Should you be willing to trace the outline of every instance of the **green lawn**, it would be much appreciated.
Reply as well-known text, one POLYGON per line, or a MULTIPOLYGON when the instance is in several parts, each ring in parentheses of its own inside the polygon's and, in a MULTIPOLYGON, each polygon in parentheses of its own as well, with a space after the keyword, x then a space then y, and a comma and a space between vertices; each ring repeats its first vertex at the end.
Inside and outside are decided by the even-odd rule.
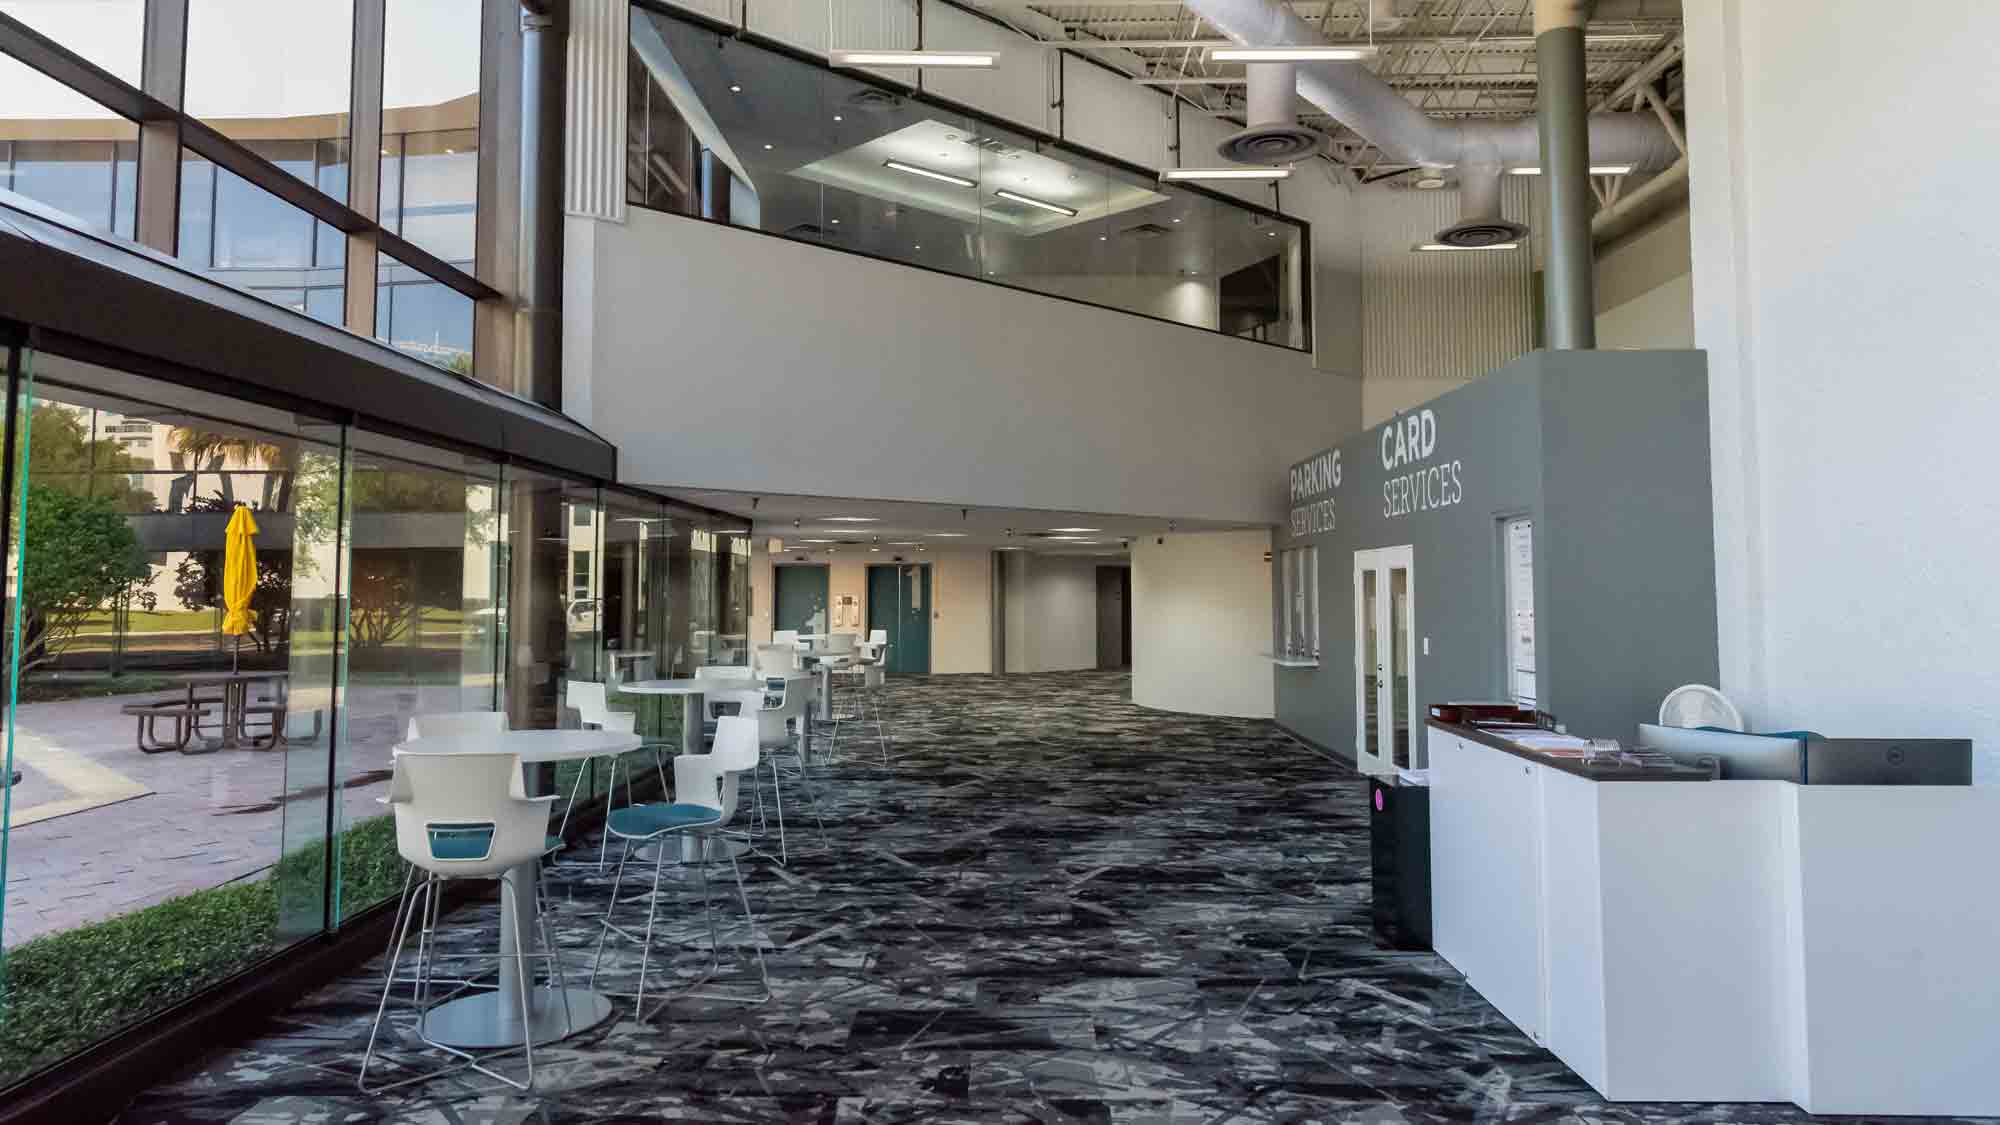
MULTIPOLYGON (((33 939, 0 955, 0 1086, 73 1053, 249 965, 280 947, 280 899, 295 895, 316 914, 324 866, 323 849, 313 846, 285 856, 266 878, 236 882, 186 895, 124 916, 33 939)), ((357 824, 342 834, 340 895, 346 917, 399 891, 403 875, 391 816, 378 816, 357 824)))

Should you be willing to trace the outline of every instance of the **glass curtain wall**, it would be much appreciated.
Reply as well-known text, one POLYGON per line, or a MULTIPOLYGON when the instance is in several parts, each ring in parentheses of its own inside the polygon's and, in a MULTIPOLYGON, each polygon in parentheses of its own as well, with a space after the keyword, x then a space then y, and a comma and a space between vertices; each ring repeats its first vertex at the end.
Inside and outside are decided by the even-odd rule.
MULTIPOLYGON (((141 0, 0 0, 0 15, 77 52, 113 80, 137 89, 149 49, 162 53, 149 64, 184 75, 184 112, 313 191, 305 198, 322 207, 349 209, 377 266, 372 277, 357 269, 354 284, 377 286, 374 338, 430 364, 472 375, 473 299, 464 294, 475 271, 479 205, 481 0, 390 2, 384 12, 380 89, 353 89, 357 67, 354 0, 188 0, 184 43, 165 33, 148 40, 141 0), (350 177, 352 117, 380 106, 382 121, 379 170, 379 194, 362 199, 350 177), (364 232, 372 215, 380 229, 400 236, 445 263, 418 265, 374 252, 364 232)), ((211 137, 188 133, 180 159, 140 182, 138 124, 0 51, 0 206, 29 204, 53 210, 79 228, 115 238, 137 239, 141 192, 173 221, 143 239, 192 270, 333 326, 366 329, 348 322, 349 237, 295 196, 288 201, 223 168, 211 137)))
POLYGON ((1292 221, 1076 152, 937 105, 907 91, 877 84, 635 5, 628 56, 628 200, 634 205, 756 229, 786 237, 1296 348, 1307 347, 1302 227, 1292 221))
MULTIPOLYGON (((7 738, 0 796, 0 1085, 5 1085, 383 902, 402 884, 392 824, 377 799, 386 793, 393 747, 424 714, 505 709, 515 727, 575 726, 564 692, 573 681, 684 675, 746 630, 748 544, 708 513, 148 378, 54 354, 22 352, 7 437, 7 738), (241 636, 223 632, 229 528, 238 511, 254 522, 255 575, 241 636)), ((642 733, 671 757, 681 733, 679 701, 611 692, 613 706, 640 713, 642 733)), ((656 783, 651 746, 633 755, 635 789, 642 800, 656 783)))
MULTIPOLYGON (((60 213, 84 229, 129 240, 134 234, 137 199, 137 124, 6 55, 0 55, 0 202, 16 196, 60 213)), ((0 12, 11 14, 17 5, 0 5, 0 12)), ((47 11, 50 5, 36 5, 37 12, 47 11)))

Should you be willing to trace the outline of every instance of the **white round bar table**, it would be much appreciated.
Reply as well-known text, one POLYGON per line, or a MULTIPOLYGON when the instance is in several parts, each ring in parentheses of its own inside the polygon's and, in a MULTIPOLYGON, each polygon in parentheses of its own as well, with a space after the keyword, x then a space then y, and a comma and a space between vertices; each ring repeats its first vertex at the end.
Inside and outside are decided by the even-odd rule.
MULTIPOLYGON (((595 1026, 612 1013, 610 998, 585 988, 543 989, 531 993, 527 1028, 523 1027, 519 980, 510 963, 518 951, 512 934, 537 935, 539 859, 515 866, 502 884, 502 911, 513 911, 514 926, 501 925, 499 988, 461 997, 433 1008, 424 1016, 424 1035, 439 1043, 467 1050, 491 1050, 522 1044, 530 1035, 535 1044, 549 1043, 595 1026)), ((641 748, 639 736, 628 732, 572 730, 518 730, 506 732, 439 736, 402 742, 396 749, 411 754, 513 753, 519 756, 524 766, 612 756, 641 748)), ((527 771, 527 792, 535 794, 534 770, 527 771)))
POLYGON ((647 680, 629 682, 619 686, 620 692, 636 695, 683 696, 682 753, 698 755, 704 752, 703 739, 703 726, 705 719, 705 694, 712 690, 738 691, 756 689, 761 681, 746 667, 740 679, 718 677, 647 680))

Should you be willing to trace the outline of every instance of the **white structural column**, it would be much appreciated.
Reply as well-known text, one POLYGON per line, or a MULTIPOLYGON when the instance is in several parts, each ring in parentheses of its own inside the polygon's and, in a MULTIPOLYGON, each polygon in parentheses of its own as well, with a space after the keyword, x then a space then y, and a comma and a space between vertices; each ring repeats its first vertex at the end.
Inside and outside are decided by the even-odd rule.
POLYGON ((1142 706, 1189 713, 1264 718, 1274 715, 1274 669, 1267 654, 1273 647, 1274 614, 1269 530, 1175 534, 1141 538, 1132 545, 1132 700, 1142 706))
POLYGON ((2000 35, 2000 6, 1980 0, 1934 0, 1917 21, 1886 21, 1868 0, 1687 0, 1690 189, 1695 343, 1709 354, 1721 683, 1756 729, 1810 728, 1832 735, 1973 737, 1979 784, 2000 783, 2000 664, 1991 655, 2000 620, 1990 564, 2000 546, 2000 450, 2000 401, 1992 377, 2000 324, 1992 315, 2000 240, 1987 222, 2000 147, 1968 143, 1967 123, 2000 121, 2000 71, 1991 66, 1991 45, 2000 35), (1903 152, 1952 151, 1950 174, 1908 177, 1903 152), (1853 144, 1853 137, 1896 137, 1891 146, 1853 144))
POLYGON ((625 143, 627 123, 626 73, 631 11, 625 0, 571 0, 569 7, 570 28, 568 45, 565 213, 618 222, 625 219, 625 143))

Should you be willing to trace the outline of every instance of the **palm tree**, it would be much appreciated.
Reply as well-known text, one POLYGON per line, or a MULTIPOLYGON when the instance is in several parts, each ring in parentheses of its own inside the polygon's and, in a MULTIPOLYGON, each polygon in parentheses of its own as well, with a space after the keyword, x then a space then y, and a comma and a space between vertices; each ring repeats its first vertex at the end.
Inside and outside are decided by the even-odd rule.
MULTIPOLYGON (((220 471, 232 457, 243 466, 260 465, 266 470, 260 505, 266 511, 285 511, 289 509, 296 468, 296 444, 283 444, 242 435, 228 435, 182 428, 174 430, 173 449, 198 466, 207 461, 207 471, 220 471)), ((226 472, 221 475, 223 500, 234 502, 233 478, 226 472)))

